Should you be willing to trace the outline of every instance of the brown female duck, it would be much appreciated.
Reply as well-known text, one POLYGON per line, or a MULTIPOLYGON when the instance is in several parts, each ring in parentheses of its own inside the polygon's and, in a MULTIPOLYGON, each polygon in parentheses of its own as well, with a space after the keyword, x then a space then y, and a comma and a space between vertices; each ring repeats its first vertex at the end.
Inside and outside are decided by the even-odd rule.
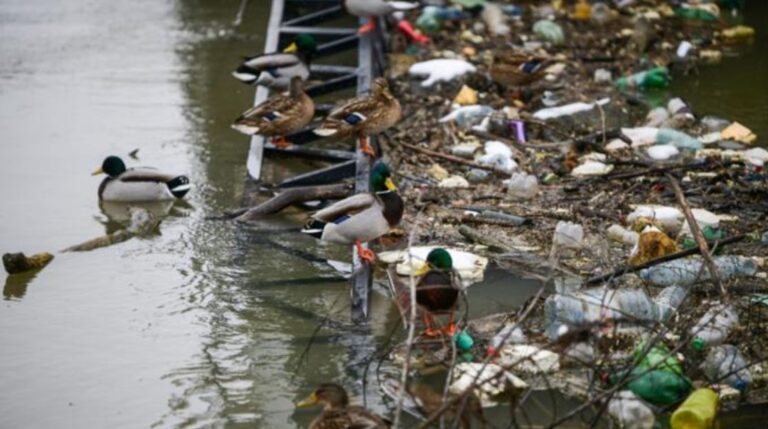
POLYGON ((358 137, 361 150, 371 156, 376 156, 368 141, 367 136, 379 133, 396 124, 401 118, 401 107, 399 102, 390 92, 387 81, 383 78, 377 78, 372 85, 370 95, 356 98, 348 101, 331 112, 314 132, 321 136, 336 136, 340 138, 354 135, 358 137))
POLYGON ((391 427, 391 422, 372 412, 360 406, 350 406, 347 394, 343 387, 332 383, 321 384, 307 399, 298 402, 297 407, 302 407, 320 404, 324 407, 321 413, 310 424, 309 429, 342 429, 353 428, 386 429, 391 427))

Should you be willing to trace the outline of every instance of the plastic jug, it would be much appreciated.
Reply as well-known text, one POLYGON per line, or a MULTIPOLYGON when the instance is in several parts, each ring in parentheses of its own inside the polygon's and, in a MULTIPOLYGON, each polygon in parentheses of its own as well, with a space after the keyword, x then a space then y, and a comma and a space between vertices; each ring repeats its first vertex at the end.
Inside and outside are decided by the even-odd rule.
POLYGON ((702 388, 694 391, 672 415, 670 419, 670 425, 672 429, 708 429, 712 428, 716 414, 719 399, 717 393, 708 388, 702 388))

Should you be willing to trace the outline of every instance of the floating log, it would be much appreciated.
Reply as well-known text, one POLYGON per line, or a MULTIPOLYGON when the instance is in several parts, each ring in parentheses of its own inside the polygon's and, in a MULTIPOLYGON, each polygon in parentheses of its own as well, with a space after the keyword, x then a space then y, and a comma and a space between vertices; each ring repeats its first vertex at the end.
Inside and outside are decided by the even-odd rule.
POLYGON ((254 207, 248 209, 243 213, 236 217, 236 221, 246 222, 253 221, 267 215, 276 213, 293 204, 314 200, 333 199, 343 198, 349 196, 352 192, 351 186, 345 184, 330 185, 288 188, 270 199, 254 207))

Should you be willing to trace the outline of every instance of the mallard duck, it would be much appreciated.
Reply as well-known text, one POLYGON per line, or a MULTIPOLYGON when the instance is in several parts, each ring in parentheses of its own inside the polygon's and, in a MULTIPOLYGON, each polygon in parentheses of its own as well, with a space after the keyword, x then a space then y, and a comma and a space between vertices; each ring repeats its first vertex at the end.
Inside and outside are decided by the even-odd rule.
POLYGON ((490 69, 491 78, 495 82, 504 86, 520 86, 530 84, 544 77, 545 71, 552 61, 546 58, 511 53, 496 55, 490 69))
POLYGON ((109 156, 103 162, 101 167, 91 174, 95 175, 107 173, 107 177, 103 180, 99 187, 98 192, 99 199, 103 201, 128 202, 141 202, 171 200, 182 197, 190 190, 191 186, 188 178, 183 175, 174 175, 163 173, 151 167, 140 167, 127 169, 122 159, 116 156, 109 156))
POLYGON ((359 428, 384 429, 392 427, 390 421, 360 406, 350 406, 348 396, 344 388, 335 383, 326 383, 320 385, 309 397, 297 403, 297 407, 304 407, 319 404, 323 404, 323 410, 310 424, 309 429, 338 429, 359 428))
POLYGON ((426 326, 425 336, 437 336, 444 333, 452 336, 458 331, 453 322, 455 308, 457 304, 461 287, 460 278, 453 268, 453 263, 450 253, 443 248, 435 248, 428 254, 426 262, 414 275, 421 277, 416 286, 416 300, 422 311, 424 322, 426 326), (449 324, 442 330, 433 330, 434 320, 433 315, 449 313, 449 324))
POLYGON ((277 94, 245 112, 233 122, 232 128, 248 135, 257 134, 270 137, 279 137, 272 143, 281 148, 288 145, 285 136, 301 130, 311 121, 314 115, 314 102, 303 90, 303 84, 300 77, 295 76, 291 80, 291 91, 287 94, 277 94))
POLYGON ((343 5, 347 12, 355 16, 368 18, 367 23, 359 28, 358 33, 363 34, 370 32, 376 28, 376 17, 387 15, 396 11, 403 11, 412 9, 417 7, 418 3, 405 2, 401 1, 373 0, 343 0, 343 5))
POLYGON ((391 93, 386 79, 380 77, 373 81, 370 95, 351 99, 331 112, 314 132, 318 135, 325 137, 334 135, 342 138, 352 135, 357 135, 362 151, 371 156, 376 156, 368 141, 367 136, 378 133, 396 124, 401 119, 401 107, 399 102, 391 93))
POLYGON ((245 83, 261 85, 271 89, 284 90, 289 87, 291 78, 298 76, 305 82, 310 76, 309 64, 317 48, 316 40, 310 34, 299 34, 289 46, 279 53, 272 53, 251 57, 246 57, 244 62, 232 73, 234 77, 245 83))
POLYGON ((373 167, 370 179, 371 193, 360 193, 346 198, 316 212, 302 231, 323 241, 347 244, 355 244, 361 259, 370 262, 375 261, 375 255, 372 251, 362 248, 361 242, 368 241, 378 238, 385 234, 392 228, 399 224, 404 210, 404 203, 390 177, 391 173, 389 167, 383 161, 378 161, 373 167))

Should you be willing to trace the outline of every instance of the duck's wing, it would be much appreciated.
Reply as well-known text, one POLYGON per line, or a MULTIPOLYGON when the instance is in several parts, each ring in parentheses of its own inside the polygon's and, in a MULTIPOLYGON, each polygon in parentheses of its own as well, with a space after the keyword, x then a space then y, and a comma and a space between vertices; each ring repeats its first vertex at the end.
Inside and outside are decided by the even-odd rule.
POLYGON ((123 182, 167 182, 172 180, 177 177, 177 176, 160 172, 159 170, 149 167, 138 167, 129 169, 120 175, 117 179, 123 182))
POLYGON ((360 113, 366 115, 377 108, 378 102, 373 97, 367 96, 362 96, 350 100, 332 111, 328 116, 330 118, 342 120, 344 119, 349 115, 356 113, 360 113))
POLYGON ((302 63, 298 56, 288 53, 274 53, 272 54, 266 54, 250 58, 243 62, 242 66, 246 67, 254 71, 263 71, 272 68, 282 68, 294 66, 302 63))
POLYGON ((346 198, 316 212, 312 217, 315 219, 325 222, 332 222, 345 215, 350 215, 362 211, 376 203, 375 197, 369 193, 359 193, 346 198))
POLYGON ((320 415, 313 420, 308 429, 347 429, 352 427, 353 423, 347 411, 345 410, 324 410, 320 415))
POLYGON ((281 94, 269 98, 263 102, 249 109, 236 119, 236 122, 251 119, 264 117, 269 120, 274 120, 281 116, 283 112, 287 111, 296 106, 297 103, 288 95, 281 94))
POLYGON ((385 429, 390 428, 392 423, 388 420, 360 406, 347 406, 347 412, 351 420, 351 424, 350 429, 385 429))

